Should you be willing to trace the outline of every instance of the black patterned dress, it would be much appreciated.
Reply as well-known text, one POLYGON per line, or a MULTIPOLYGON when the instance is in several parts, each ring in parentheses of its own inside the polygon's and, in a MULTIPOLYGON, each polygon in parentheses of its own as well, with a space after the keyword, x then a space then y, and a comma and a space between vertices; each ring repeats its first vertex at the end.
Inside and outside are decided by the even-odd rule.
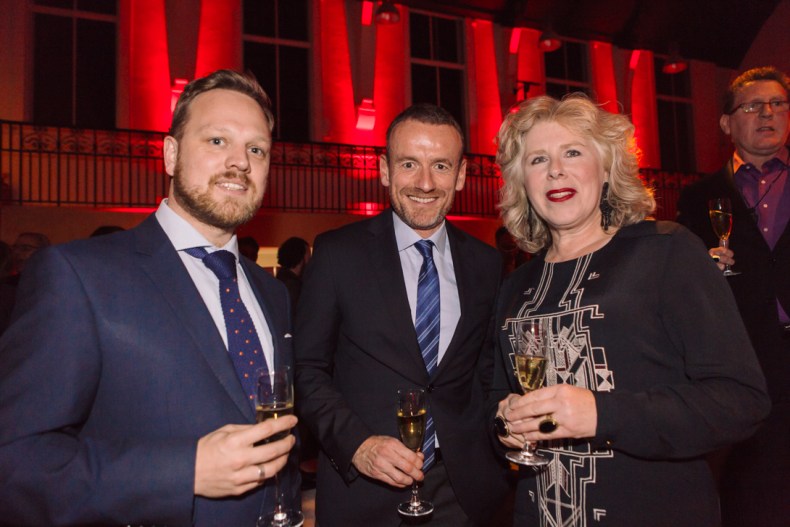
POLYGON ((724 278, 696 237, 675 223, 647 221, 621 229, 604 248, 571 261, 549 264, 540 256, 513 273, 502 286, 497 313, 497 361, 493 398, 499 401, 510 392, 517 392, 513 352, 520 322, 532 318, 548 318, 552 329, 552 350, 545 384, 567 383, 593 391, 599 420, 595 437, 582 440, 560 440, 540 444, 539 450, 551 460, 546 468, 521 467, 514 526, 717 526, 719 516, 718 499, 704 454, 752 434, 768 410, 764 379, 724 278))

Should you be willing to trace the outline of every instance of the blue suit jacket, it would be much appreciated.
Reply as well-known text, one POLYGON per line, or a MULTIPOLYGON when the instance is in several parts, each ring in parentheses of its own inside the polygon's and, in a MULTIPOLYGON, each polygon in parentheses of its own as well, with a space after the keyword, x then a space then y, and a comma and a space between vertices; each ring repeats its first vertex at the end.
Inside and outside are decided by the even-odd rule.
MULTIPOLYGON (((220 334, 180 258, 153 215, 136 228, 118 234, 73 242, 42 251, 27 268, 19 289, 12 324, 0 341, 0 524, 20 525, 101 524, 214 525, 253 525, 262 508, 273 507, 274 493, 270 483, 238 498, 210 500, 193 496, 197 438, 229 423, 255 423, 254 413, 244 395, 220 334)), ((292 363, 287 289, 261 269, 241 259, 273 335, 275 362, 292 363)), ((283 477, 290 499, 298 499, 298 477, 283 477)))

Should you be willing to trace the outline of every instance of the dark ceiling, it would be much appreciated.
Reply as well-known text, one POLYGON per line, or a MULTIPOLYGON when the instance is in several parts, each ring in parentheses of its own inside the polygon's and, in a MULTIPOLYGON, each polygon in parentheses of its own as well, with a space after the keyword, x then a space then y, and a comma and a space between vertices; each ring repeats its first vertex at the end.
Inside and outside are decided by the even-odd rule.
POLYGON ((542 29, 549 23, 560 36, 586 40, 602 40, 627 49, 648 49, 660 54, 669 54, 671 45, 676 44, 680 56, 711 62, 723 67, 737 69, 759 31, 781 0, 507 0, 395 0, 399 3, 439 13, 454 14, 492 20, 505 26, 518 26, 542 29))

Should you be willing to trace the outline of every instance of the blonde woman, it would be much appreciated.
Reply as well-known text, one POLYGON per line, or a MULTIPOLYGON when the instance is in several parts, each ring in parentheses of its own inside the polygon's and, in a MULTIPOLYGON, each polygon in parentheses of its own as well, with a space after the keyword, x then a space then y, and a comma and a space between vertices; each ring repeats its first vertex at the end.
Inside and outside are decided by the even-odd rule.
POLYGON ((720 511, 713 481, 703 455, 752 434, 769 409, 764 380, 728 287, 698 238, 677 224, 647 220, 656 203, 639 178, 632 126, 626 117, 605 112, 583 96, 572 96, 560 101, 543 96, 525 102, 505 119, 499 133, 498 159, 504 180, 501 207, 502 220, 521 247, 538 255, 507 278, 500 292, 496 318, 497 365, 494 382, 498 438, 503 450, 521 448, 525 442, 538 442, 539 453, 550 460, 546 468, 521 467, 513 525, 574 526, 717 526, 720 511), (517 387, 513 359, 516 334, 522 322, 536 318, 549 321, 551 345, 545 386, 523 396, 517 387))

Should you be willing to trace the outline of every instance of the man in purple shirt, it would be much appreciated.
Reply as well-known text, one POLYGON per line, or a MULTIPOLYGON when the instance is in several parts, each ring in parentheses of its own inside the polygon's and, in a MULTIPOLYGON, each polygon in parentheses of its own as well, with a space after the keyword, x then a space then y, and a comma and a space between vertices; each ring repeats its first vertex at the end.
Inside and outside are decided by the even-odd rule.
POLYGON ((719 469, 723 526, 780 525, 787 521, 790 505, 787 497, 790 492, 790 316, 790 183, 787 178, 790 153, 786 144, 790 133, 788 122, 790 79, 787 75, 773 67, 750 69, 737 77, 729 87, 719 126, 732 140, 736 151, 720 171, 683 189, 678 204, 678 220, 702 238, 713 257, 719 259, 719 268, 729 263, 739 274, 727 277, 765 374, 773 404, 771 415, 755 436, 719 457, 713 468, 719 469), (708 218, 707 200, 725 196, 731 200, 733 225, 728 248, 719 247, 708 218))

